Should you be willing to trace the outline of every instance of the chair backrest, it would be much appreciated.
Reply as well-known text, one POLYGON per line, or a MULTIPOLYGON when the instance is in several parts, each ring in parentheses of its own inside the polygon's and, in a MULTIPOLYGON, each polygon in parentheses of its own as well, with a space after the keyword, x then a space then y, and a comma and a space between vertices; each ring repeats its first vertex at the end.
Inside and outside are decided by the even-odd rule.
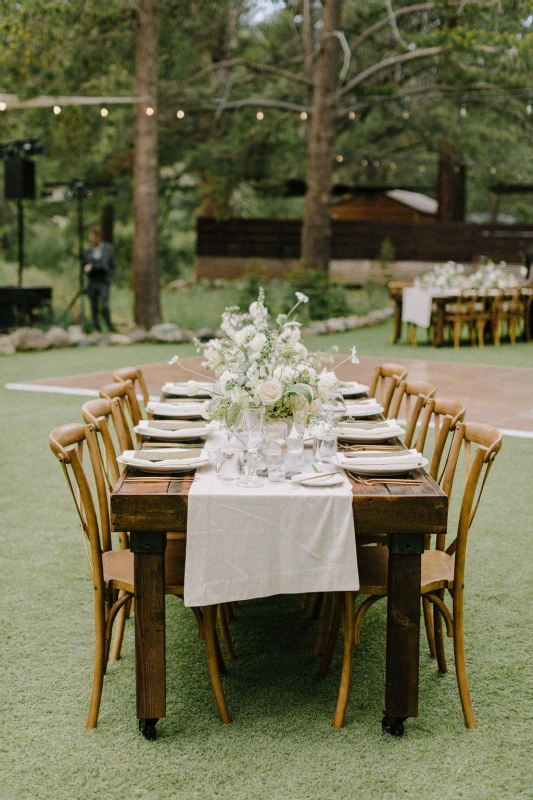
MULTIPOLYGON (((102 440, 105 461, 102 455, 102 462, 109 488, 112 489, 118 480, 121 470, 117 460, 117 455, 125 450, 131 449, 132 444, 129 430, 125 424, 119 397, 111 400, 101 398, 87 401, 82 407, 81 411, 84 422, 93 425, 97 435, 97 441, 100 447, 99 439, 102 440), (112 430, 114 430, 118 446, 118 453, 113 439, 112 430)), ((102 454, 102 447, 99 452, 102 454)))
MULTIPOLYGON (((476 514, 479 504, 492 464, 502 445, 502 436, 498 428, 480 423, 467 423, 461 422, 457 425, 443 479, 442 488, 447 494, 451 494, 451 489, 461 450, 464 452, 465 472, 465 486, 462 499, 456 538, 446 549, 447 553, 455 555, 454 592, 463 592, 467 541, 469 531, 476 514)), ((437 549, 445 550, 445 535, 438 535, 436 545, 437 549)))
POLYGON ((111 549, 111 535, 106 484, 101 462, 94 426, 71 423, 56 428, 49 434, 49 444, 53 453, 61 463, 81 524, 86 552, 94 585, 102 612, 105 599, 105 590, 102 559, 102 553, 111 549), (98 498, 99 516, 97 513, 89 481, 82 462, 83 456, 83 446, 86 443, 88 449, 98 498), (71 478, 71 471, 78 490, 76 494, 71 478))
POLYGON ((430 398, 423 408, 420 417, 420 425, 414 447, 423 454, 429 428, 432 423, 435 429, 434 447, 429 469, 429 474, 436 482, 440 483, 445 469, 440 467, 444 457, 444 466, 446 464, 454 433, 458 423, 463 421, 466 413, 465 406, 458 401, 441 398, 430 398))
POLYGON ((422 410, 428 401, 435 395, 436 389, 431 383, 423 381, 401 381, 395 389, 390 405, 388 416, 393 419, 399 416, 402 403, 405 403, 406 430, 404 442, 407 447, 411 447, 418 420, 422 410))
POLYGON ((138 367, 126 367, 113 371, 112 375, 115 381, 120 382, 131 381, 135 389, 139 388, 142 394, 145 408, 149 400, 149 394, 145 379, 141 369, 138 367))
POLYGON ((407 377, 407 369, 402 365, 391 363, 386 363, 377 366, 374 371, 369 389, 369 397, 377 397, 384 408, 384 415, 388 416, 389 409, 394 391, 399 383, 407 377))
POLYGON ((124 414, 124 418, 126 426, 129 430, 130 426, 127 421, 126 410, 129 415, 132 425, 137 425, 142 418, 142 413, 136 395, 133 383, 129 380, 124 382, 118 382, 110 383, 100 387, 99 391, 100 397, 110 400, 114 398, 119 398, 124 414))

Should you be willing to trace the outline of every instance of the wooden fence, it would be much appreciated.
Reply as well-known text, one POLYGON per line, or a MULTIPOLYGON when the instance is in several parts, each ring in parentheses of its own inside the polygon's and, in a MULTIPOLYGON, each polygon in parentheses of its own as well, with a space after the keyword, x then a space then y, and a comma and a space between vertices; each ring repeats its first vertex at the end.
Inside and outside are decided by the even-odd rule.
MULTIPOLYGON (((376 262, 385 239, 389 237, 395 252, 395 262, 392 266, 393 277, 397 280, 410 280, 417 275, 427 271, 434 263, 452 260, 468 264, 477 262, 484 256, 498 262, 502 260, 515 265, 522 263, 522 252, 533 245, 533 225, 480 225, 460 223, 411 223, 356 221, 332 221, 332 277, 354 285, 379 277, 379 266, 376 262)), ((282 277, 298 265, 300 254, 301 221, 276 219, 232 219, 221 221, 201 217, 198 221, 196 272, 198 278, 237 278, 242 276, 251 261, 256 260, 263 264, 269 277, 282 277)))

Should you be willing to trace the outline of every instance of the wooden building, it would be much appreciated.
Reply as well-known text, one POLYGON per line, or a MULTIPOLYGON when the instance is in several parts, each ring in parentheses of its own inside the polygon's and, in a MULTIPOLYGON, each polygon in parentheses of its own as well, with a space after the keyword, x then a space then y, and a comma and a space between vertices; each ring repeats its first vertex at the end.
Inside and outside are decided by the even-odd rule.
POLYGON ((422 193, 399 189, 387 190, 361 190, 356 192, 350 197, 334 205, 332 209, 332 219, 344 221, 419 222, 436 222, 438 210, 438 201, 422 193))

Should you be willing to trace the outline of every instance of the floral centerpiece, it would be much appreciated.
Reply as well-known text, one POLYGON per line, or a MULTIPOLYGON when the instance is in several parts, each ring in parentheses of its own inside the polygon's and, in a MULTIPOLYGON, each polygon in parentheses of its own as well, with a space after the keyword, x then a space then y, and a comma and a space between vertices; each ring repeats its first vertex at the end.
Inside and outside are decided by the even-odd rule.
POLYGON ((484 291, 491 288, 506 289, 517 287, 519 283, 515 276, 506 271, 507 264, 502 260, 499 265, 495 265, 493 262, 489 261, 486 265, 482 266, 474 273, 466 278, 465 285, 470 288, 476 288, 484 291))
MULTIPOLYGON (((445 290, 455 290, 459 292, 464 289, 477 289, 483 291, 493 288, 500 289, 508 289, 517 287, 519 283, 516 277, 506 270, 507 264, 502 260, 498 266, 491 261, 480 267, 473 274, 466 276, 464 265, 451 261, 441 265, 437 264, 433 269, 422 277, 421 282, 424 287, 445 290)), ((528 271, 521 267, 521 274, 524 278, 528 271)))
MULTIPOLYGON (((230 426, 235 423, 243 408, 264 405, 267 419, 292 416, 292 397, 299 393, 308 400, 310 416, 317 415, 326 401, 338 394, 343 385, 334 372, 321 367, 325 360, 331 360, 332 355, 319 352, 309 352, 301 341, 301 325, 294 317, 297 308, 309 300, 303 293, 296 292, 296 302, 287 314, 278 314, 274 325, 264 302, 264 290, 260 289, 258 299, 251 304, 247 312, 241 312, 238 307, 228 307, 222 316, 223 338, 210 340, 204 344, 196 341, 197 348, 205 357, 204 366, 213 370, 218 377, 212 391, 213 398, 205 404, 205 415, 208 419, 222 421, 230 426)), ((355 345, 348 360, 358 364, 355 345)), ((170 363, 175 363, 179 357, 175 357, 170 363)))
POLYGON ((456 289, 460 290, 465 282, 465 269, 463 265, 453 261, 449 261, 444 264, 436 264, 433 270, 423 275, 421 280, 424 287, 441 289, 446 290, 452 290, 456 289))

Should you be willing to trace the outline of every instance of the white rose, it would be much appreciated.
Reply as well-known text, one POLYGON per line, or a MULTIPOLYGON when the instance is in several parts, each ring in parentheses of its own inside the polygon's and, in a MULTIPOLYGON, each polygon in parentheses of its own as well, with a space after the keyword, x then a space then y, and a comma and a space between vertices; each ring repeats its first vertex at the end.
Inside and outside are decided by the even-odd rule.
POLYGON ((273 405, 279 400, 282 394, 282 385, 280 381, 272 378, 259 385, 256 388, 256 392, 263 405, 273 405))
POLYGON ((338 381, 337 377, 334 372, 328 371, 324 368, 322 372, 318 375, 319 387, 325 387, 330 388, 334 386, 338 381))
POLYGON ((195 395, 199 392, 200 388, 199 384, 195 381, 193 380, 189 380, 186 384, 187 392, 190 396, 194 396, 195 395))
POLYGON ((257 353, 261 351, 267 342, 267 338, 263 333, 255 335, 250 344, 252 350, 257 353))

